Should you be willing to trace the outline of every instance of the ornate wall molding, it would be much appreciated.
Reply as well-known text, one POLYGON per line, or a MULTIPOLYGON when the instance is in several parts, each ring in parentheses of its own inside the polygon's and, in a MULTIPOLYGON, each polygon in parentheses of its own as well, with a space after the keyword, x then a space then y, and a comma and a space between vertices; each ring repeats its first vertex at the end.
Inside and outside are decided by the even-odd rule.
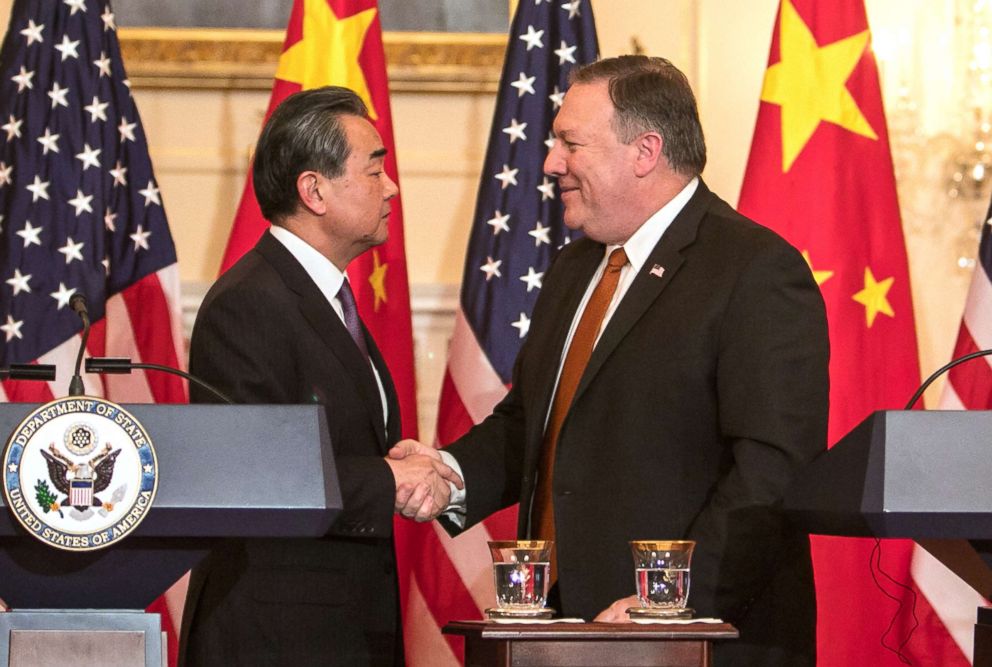
MULTIPOLYGON (((132 84, 139 87, 172 88, 268 90, 271 86, 284 37, 283 31, 234 29, 120 28, 119 33, 122 52, 132 84)), ((506 46, 506 35, 477 33, 427 33, 385 32, 384 41, 391 89, 395 91, 428 92, 494 92, 498 83, 506 46)))

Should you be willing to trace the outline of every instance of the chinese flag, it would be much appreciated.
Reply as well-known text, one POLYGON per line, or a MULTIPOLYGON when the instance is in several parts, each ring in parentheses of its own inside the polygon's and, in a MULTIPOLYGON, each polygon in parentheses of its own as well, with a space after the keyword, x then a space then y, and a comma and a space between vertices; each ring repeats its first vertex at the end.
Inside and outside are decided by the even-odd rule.
MULTIPOLYGON (((376 0, 294 0, 283 50, 275 76, 267 117, 281 101, 294 92, 329 85, 343 86, 354 90, 368 106, 370 117, 387 148, 386 169, 392 179, 398 182, 382 33, 376 0)), ((396 386, 400 405, 404 437, 417 437, 417 415, 409 291, 405 256, 401 200, 398 195, 392 202, 388 241, 355 259, 348 270, 362 319, 381 350, 396 386)), ((252 248, 269 224, 261 215, 249 174, 245 186, 221 268, 222 273, 252 248)))
MULTIPOLYGON (((779 232, 804 253, 827 304, 831 348, 829 442, 834 443, 875 409, 901 409, 919 384, 919 368, 907 261, 881 95, 863 0, 782 0, 773 36, 758 116, 739 207, 742 212, 779 232)), ((964 665, 968 662, 911 578, 912 541, 885 539, 874 553, 875 540, 812 537, 817 588, 819 665, 832 666, 905 664, 964 665)))

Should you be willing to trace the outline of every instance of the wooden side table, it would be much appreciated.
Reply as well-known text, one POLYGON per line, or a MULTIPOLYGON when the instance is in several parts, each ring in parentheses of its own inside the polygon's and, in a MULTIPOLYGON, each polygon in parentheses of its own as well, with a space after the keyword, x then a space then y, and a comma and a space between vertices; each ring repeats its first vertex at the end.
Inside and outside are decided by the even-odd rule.
POLYGON ((465 667, 608 667, 612 666, 639 667, 709 667, 712 663, 712 641, 737 639, 739 632, 731 625, 698 623, 681 625, 659 624, 562 623, 546 624, 507 624, 488 621, 455 621, 444 626, 443 633, 465 636, 465 667))

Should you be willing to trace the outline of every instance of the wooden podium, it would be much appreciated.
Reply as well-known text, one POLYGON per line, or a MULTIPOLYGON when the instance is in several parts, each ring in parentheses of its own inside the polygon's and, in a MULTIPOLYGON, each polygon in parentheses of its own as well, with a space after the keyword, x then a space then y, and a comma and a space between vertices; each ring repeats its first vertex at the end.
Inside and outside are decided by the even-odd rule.
POLYGON ((712 641, 737 639, 739 632, 731 624, 631 624, 585 623, 513 624, 488 621, 456 621, 444 626, 443 633, 465 636, 465 667, 606 667, 622 665, 628 667, 707 667, 712 664, 712 641))

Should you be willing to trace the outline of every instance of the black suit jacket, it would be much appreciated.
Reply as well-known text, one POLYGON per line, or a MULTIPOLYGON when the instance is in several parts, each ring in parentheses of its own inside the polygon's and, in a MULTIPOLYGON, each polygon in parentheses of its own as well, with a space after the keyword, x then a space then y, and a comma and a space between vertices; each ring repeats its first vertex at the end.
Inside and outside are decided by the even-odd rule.
MULTIPOLYGON (((689 603, 702 616, 718 616, 739 624, 741 640, 718 647, 717 664, 813 665, 815 656, 815 606, 808 538, 789 529, 780 512, 781 498, 796 469, 825 448, 828 398, 828 343, 824 304, 802 255, 773 232, 742 217, 700 183, 696 192, 662 237, 614 313, 595 348, 564 423, 557 447, 553 486, 561 612, 589 618, 635 590, 629 539, 696 539, 689 603)), ((584 238, 565 247, 546 275, 526 341, 516 361, 512 390, 488 418, 448 449, 461 465, 466 483, 468 526, 501 508, 520 501, 519 535, 527 536, 543 431, 567 334, 585 290, 604 255, 605 246, 584 238)))
MULTIPOLYGON (((361 355, 342 322, 304 269, 281 243, 266 233, 254 248, 219 279, 204 298, 191 339, 190 371, 241 403, 280 404, 319 403, 325 407, 344 506, 330 533, 321 539, 235 541, 225 544, 194 570, 184 616, 182 655, 187 665, 391 665, 403 662, 392 531, 395 483, 383 456, 400 435, 399 407, 389 373, 373 340, 366 331, 366 342, 388 397, 389 424, 384 424, 381 399, 371 368, 361 355)), ((216 399, 191 387, 191 400, 208 402, 216 399)), ((273 460, 278 462, 278 447, 292 447, 295 443, 273 443, 273 460)))

